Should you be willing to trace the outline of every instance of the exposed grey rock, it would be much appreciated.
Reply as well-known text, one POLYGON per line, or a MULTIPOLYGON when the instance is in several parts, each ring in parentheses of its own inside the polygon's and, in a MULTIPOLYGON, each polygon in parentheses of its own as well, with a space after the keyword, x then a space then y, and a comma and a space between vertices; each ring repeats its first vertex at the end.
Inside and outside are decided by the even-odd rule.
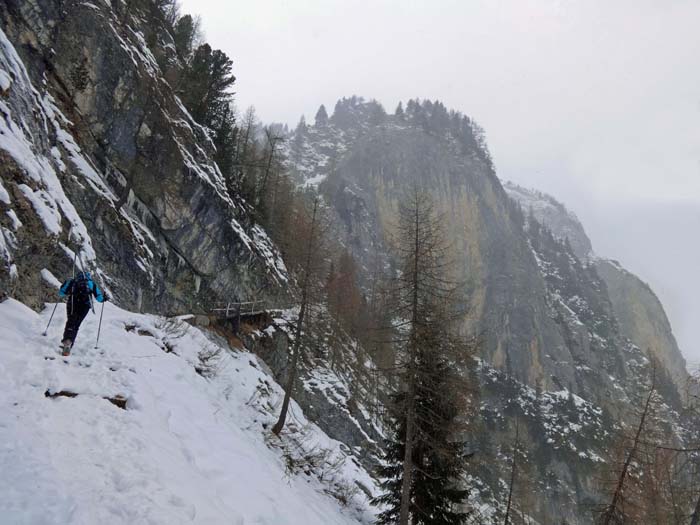
POLYGON ((577 257, 583 261, 588 260, 593 254, 592 244, 579 220, 573 212, 569 210, 561 203, 551 196, 541 192, 524 188, 511 182, 505 182, 503 186, 509 196, 519 204, 526 215, 532 214, 535 219, 550 230, 557 238, 568 241, 577 257))
MULTIPOLYGON (((88 231, 81 242, 90 244, 117 300, 126 307, 168 313, 206 309, 220 300, 272 297, 285 293, 286 271, 264 231, 250 222, 247 204, 227 194, 220 172, 211 159, 213 147, 206 130, 194 122, 182 106, 165 78, 178 68, 171 41, 150 1, 102 3, 9 0, 0 6, 0 19, 4 31, 14 44, 30 76, 31 86, 10 86, 9 107, 16 122, 24 122, 24 132, 36 156, 57 174, 62 188, 88 231)), ((23 224, 13 250, 18 282, 12 288, 35 306, 50 297, 48 288, 33 287, 40 266, 61 277, 70 271, 71 260, 55 242, 69 244, 67 223, 59 232, 47 232, 34 220, 19 194, 12 204, 23 224), (24 252, 38 255, 32 262, 18 256, 24 252)), ((23 175, 25 168, 10 160, 1 169, 3 184, 15 194, 14 186, 30 181, 35 192, 43 191, 42 184, 23 175)), ((9 266, 0 278, 9 291, 9 266)), ((63 220, 71 220, 61 209, 63 220)))
MULTIPOLYGON (((485 339, 484 358, 496 368, 507 370, 523 382, 532 385, 540 382, 545 389, 569 388, 603 396, 606 389, 586 387, 575 367, 575 361, 596 361, 595 340, 587 327, 567 321, 566 305, 560 307, 555 288, 548 287, 545 271, 534 254, 518 210, 514 207, 489 164, 476 148, 467 149, 451 136, 428 132, 418 125, 389 116, 381 124, 372 124, 368 104, 358 103, 348 125, 342 126, 332 123, 322 127, 309 126, 304 136, 289 139, 288 164, 302 184, 317 183, 336 214, 339 235, 357 259, 367 267, 376 255, 383 261, 391 260, 387 242, 395 223, 398 204, 405 190, 413 184, 422 185, 433 194, 439 213, 444 214, 447 237, 453 246, 454 280, 464 283, 465 298, 471 307, 463 323, 465 329, 483 332, 485 339)), ((601 372, 600 382, 612 389, 611 381, 601 372)), ((600 316, 611 315, 611 307, 602 305, 600 316)), ((600 291, 600 305, 606 302, 605 291, 600 291)))
POLYGON ((647 284, 630 272, 621 267, 618 262, 596 257, 593 253, 592 245, 582 225, 575 215, 553 197, 537 191, 525 189, 512 183, 505 183, 504 187, 510 197, 520 204, 526 214, 532 213, 533 217, 552 231, 555 237, 568 241, 577 257, 583 261, 591 261, 608 289, 608 293, 621 333, 646 353, 652 355, 661 362, 680 393, 687 387, 687 375, 686 364, 673 334, 671 326, 663 307, 658 298, 647 284))
POLYGON ((680 393, 684 392, 688 385, 688 373, 685 361, 673 334, 672 328, 662 304, 651 288, 632 273, 624 269, 615 261, 598 259, 595 264, 598 272, 606 283, 619 324, 623 333, 640 348, 660 361, 680 393))

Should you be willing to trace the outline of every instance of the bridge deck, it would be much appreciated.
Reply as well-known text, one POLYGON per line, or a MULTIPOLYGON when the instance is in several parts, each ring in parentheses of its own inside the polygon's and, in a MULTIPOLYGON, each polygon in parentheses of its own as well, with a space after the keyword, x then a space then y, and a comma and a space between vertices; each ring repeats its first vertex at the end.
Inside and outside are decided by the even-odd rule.
POLYGON ((265 314, 273 316, 283 312, 285 308, 267 308, 265 302, 259 301, 254 302, 242 303, 229 303, 224 307, 211 309, 210 314, 221 319, 226 319, 240 317, 240 318, 253 317, 265 314))

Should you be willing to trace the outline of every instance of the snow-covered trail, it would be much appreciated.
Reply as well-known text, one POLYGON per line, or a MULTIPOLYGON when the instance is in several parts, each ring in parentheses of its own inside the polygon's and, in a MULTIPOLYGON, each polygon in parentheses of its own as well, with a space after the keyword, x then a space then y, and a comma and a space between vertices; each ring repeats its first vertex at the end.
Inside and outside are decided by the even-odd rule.
MULTIPOLYGON (((106 304, 99 351, 94 349, 98 316, 89 315, 82 326, 71 357, 64 362, 57 350, 65 319, 65 308, 60 304, 47 337, 41 337, 53 305, 39 315, 17 301, 7 300, 0 305, 0 524, 197 524, 342 525, 368 521, 372 518, 363 494, 355 494, 346 508, 322 491, 328 488, 311 476, 287 476, 280 452, 266 445, 263 424, 272 422, 274 416, 263 408, 277 404, 281 391, 252 353, 224 351, 219 359, 217 376, 208 381, 193 370, 201 350, 216 347, 202 332, 183 323, 169 324, 163 318, 126 312, 110 303, 106 304), (127 399, 126 411, 104 399, 119 395, 127 399), (78 397, 45 397, 47 392, 74 392, 78 397)), ((373 482, 349 459, 340 472, 350 483, 357 478, 370 488, 373 482)), ((308 425, 316 444, 340 454, 339 443, 330 439, 313 425, 308 425)), ((294 406, 295 415, 307 426, 299 407, 294 406)))

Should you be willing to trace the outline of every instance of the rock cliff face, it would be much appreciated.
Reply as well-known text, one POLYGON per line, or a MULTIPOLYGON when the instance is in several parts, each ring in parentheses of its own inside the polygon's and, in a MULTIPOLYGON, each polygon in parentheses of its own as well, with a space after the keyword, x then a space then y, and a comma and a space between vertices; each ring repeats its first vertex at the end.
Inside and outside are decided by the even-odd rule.
POLYGON ((0 5, 0 74, 2 78, 2 187, 3 265, 0 271, 1 295, 6 296, 9 290, 35 305, 48 298, 50 289, 43 285, 40 271, 46 268, 60 277, 70 272, 74 251, 79 247, 84 266, 99 266, 121 303, 130 308, 168 312, 207 308, 218 299, 245 298, 253 293, 272 296, 283 292, 287 272, 263 229, 249 224, 247 204, 227 194, 221 174, 211 159, 213 146, 206 131, 192 120, 166 80, 180 67, 170 37, 151 2, 8 0, 0 5))
POLYGON ((526 214, 530 212, 541 223, 547 226, 556 238, 568 240, 573 250, 581 260, 590 260, 599 275, 605 283, 621 333, 643 351, 653 356, 663 364, 676 387, 681 391, 686 387, 688 374, 685 362, 672 331, 671 325, 661 303, 649 286, 633 274, 623 268, 615 261, 596 256, 583 227, 573 213, 551 196, 536 191, 523 188, 507 182, 504 186, 509 195, 521 205, 526 214))
POLYGON ((568 241, 575 255, 582 261, 588 260, 593 254, 592 244, 578 218, 561 203, 551 196, 538 191, 526 189, 507 181, 503 186, 509 196, 519 204, 526 216, 532 215, 541 224, 547 228, 559 239, 568 241))
MULTIPOLYGON (((482 411, 488 430, 476 436, 475 449, 499 453, 511 443, 514 421, 522 422, 538 502, 536 513, 553 518, 565 507, 564 515, 569 523, 590 523, 590 508, 600 497, 596 476, 608 453, 616 416, 627 408, 650 370, 643 343, 652 338, 659 342, 667 323, 660 310, 647 309, 632 320, 622 319, 625 312, 638 310, 630 302, 632 293, 611 300, 606 269, 595 262, 590 241, 577 218, 553 198, 510 185, 504 188, 496 176, 477 126, 460 115, 443 111, 439 103, 427 103, 404 114, 386 115, 378 104, 354 97, 340 101, 331 120, 299 128, 287 140, 287 165, 301 185, 317 187, 335 213, 338 236, 368 272, 377 261, 385 265, 392 261, 388 244, 396 219, 398 204, 406 189, 417 184, 432 193, 438 212, 445 217, 445 232, 453 248, 454 280, 464 283, 464 301, 471 307, 462 328, 483 332, 485 340, 479 377, 482 388, 482 411), (654 316, 655 334, 642 333, 641 325, 654 316), (543 412, 535 409, 544 395, 550 407, 543 412)), ((482 498, 502 501, 498 480, 508 476, 486 464, 481 474, 482 498)), ((666 343, 660 351, 667 378, 682 368, 677 347, 666 343)), ((663 393, 670 404, 677 402, 677 386, 667 383, 663 393)))
POLYGON ((342 101, 328 124, 308 127, 289 140, 288 162, 303 184, 317 184, 336 212, 346 244, 360 261, 367 263, 376 251, 388 258, 387 239, 395 222, 397 207, 405 188, 417 183, 432 192, 439 213, 444 214, 446 233, 453 247, 455 281, 466 282, 465 297, 471 308, 463 327, 482 331, 487 336, 483 359, 498 369, 505 370, 524 383, 549 389, 568 388, 587 397, 605 397, 615 389, 609 376, 624 378, 628 373, 625 354, 628 343, 620 331, 605 285, 592 267, 576 253, 590 253, 590 243, 577 220, 551 199, 543 207, 549 221, 560 220, 559 227, 575 240, 570 246, 555 239, 536 243, 526 223, 527 210, 520 210, 501 185, 475 132, 459 137, 449 125, 432 125, 432 115, 428 109, 425 123, 410 115, 377 117, 376 104, 354 99, 342 101), (587 363, 593 372, 581 372, 580 363, 587 363))
POLYGON ((685 361, 679 348, 663 306, 657 297, 648 285, 613 261, 601 259, 596 261, 596 269, 607 285, 617 319, 624 334, 636 345, 659 360, 665 367, 679 392, 683 392, 687 385, 688 372, 685 361))

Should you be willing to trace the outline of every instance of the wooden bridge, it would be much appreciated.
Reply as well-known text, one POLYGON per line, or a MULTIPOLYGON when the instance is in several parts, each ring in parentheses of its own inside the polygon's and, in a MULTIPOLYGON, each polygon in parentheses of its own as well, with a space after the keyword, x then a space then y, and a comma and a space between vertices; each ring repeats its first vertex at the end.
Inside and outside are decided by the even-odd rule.
POLYGON ((214 308, 210 310, 210 318, 215 322, 230 327, 236 335, 240 329, 241 323, 243 323, 257 327, 262 327, 269 326, 272 322, 275 316, 283 312, 286 308, 281 308, 277 305, 273 305, 266 301, 241 302, 230 302, 223 306, 214 308))
POLYGON ((263 313, 268 311, 268 305, 266 301, 254 301, 250 302, 228 302, 225 307, 215 308, 211 309, 211 313, 218 318, 227 319, 243 315, 250 316, 263 313))

